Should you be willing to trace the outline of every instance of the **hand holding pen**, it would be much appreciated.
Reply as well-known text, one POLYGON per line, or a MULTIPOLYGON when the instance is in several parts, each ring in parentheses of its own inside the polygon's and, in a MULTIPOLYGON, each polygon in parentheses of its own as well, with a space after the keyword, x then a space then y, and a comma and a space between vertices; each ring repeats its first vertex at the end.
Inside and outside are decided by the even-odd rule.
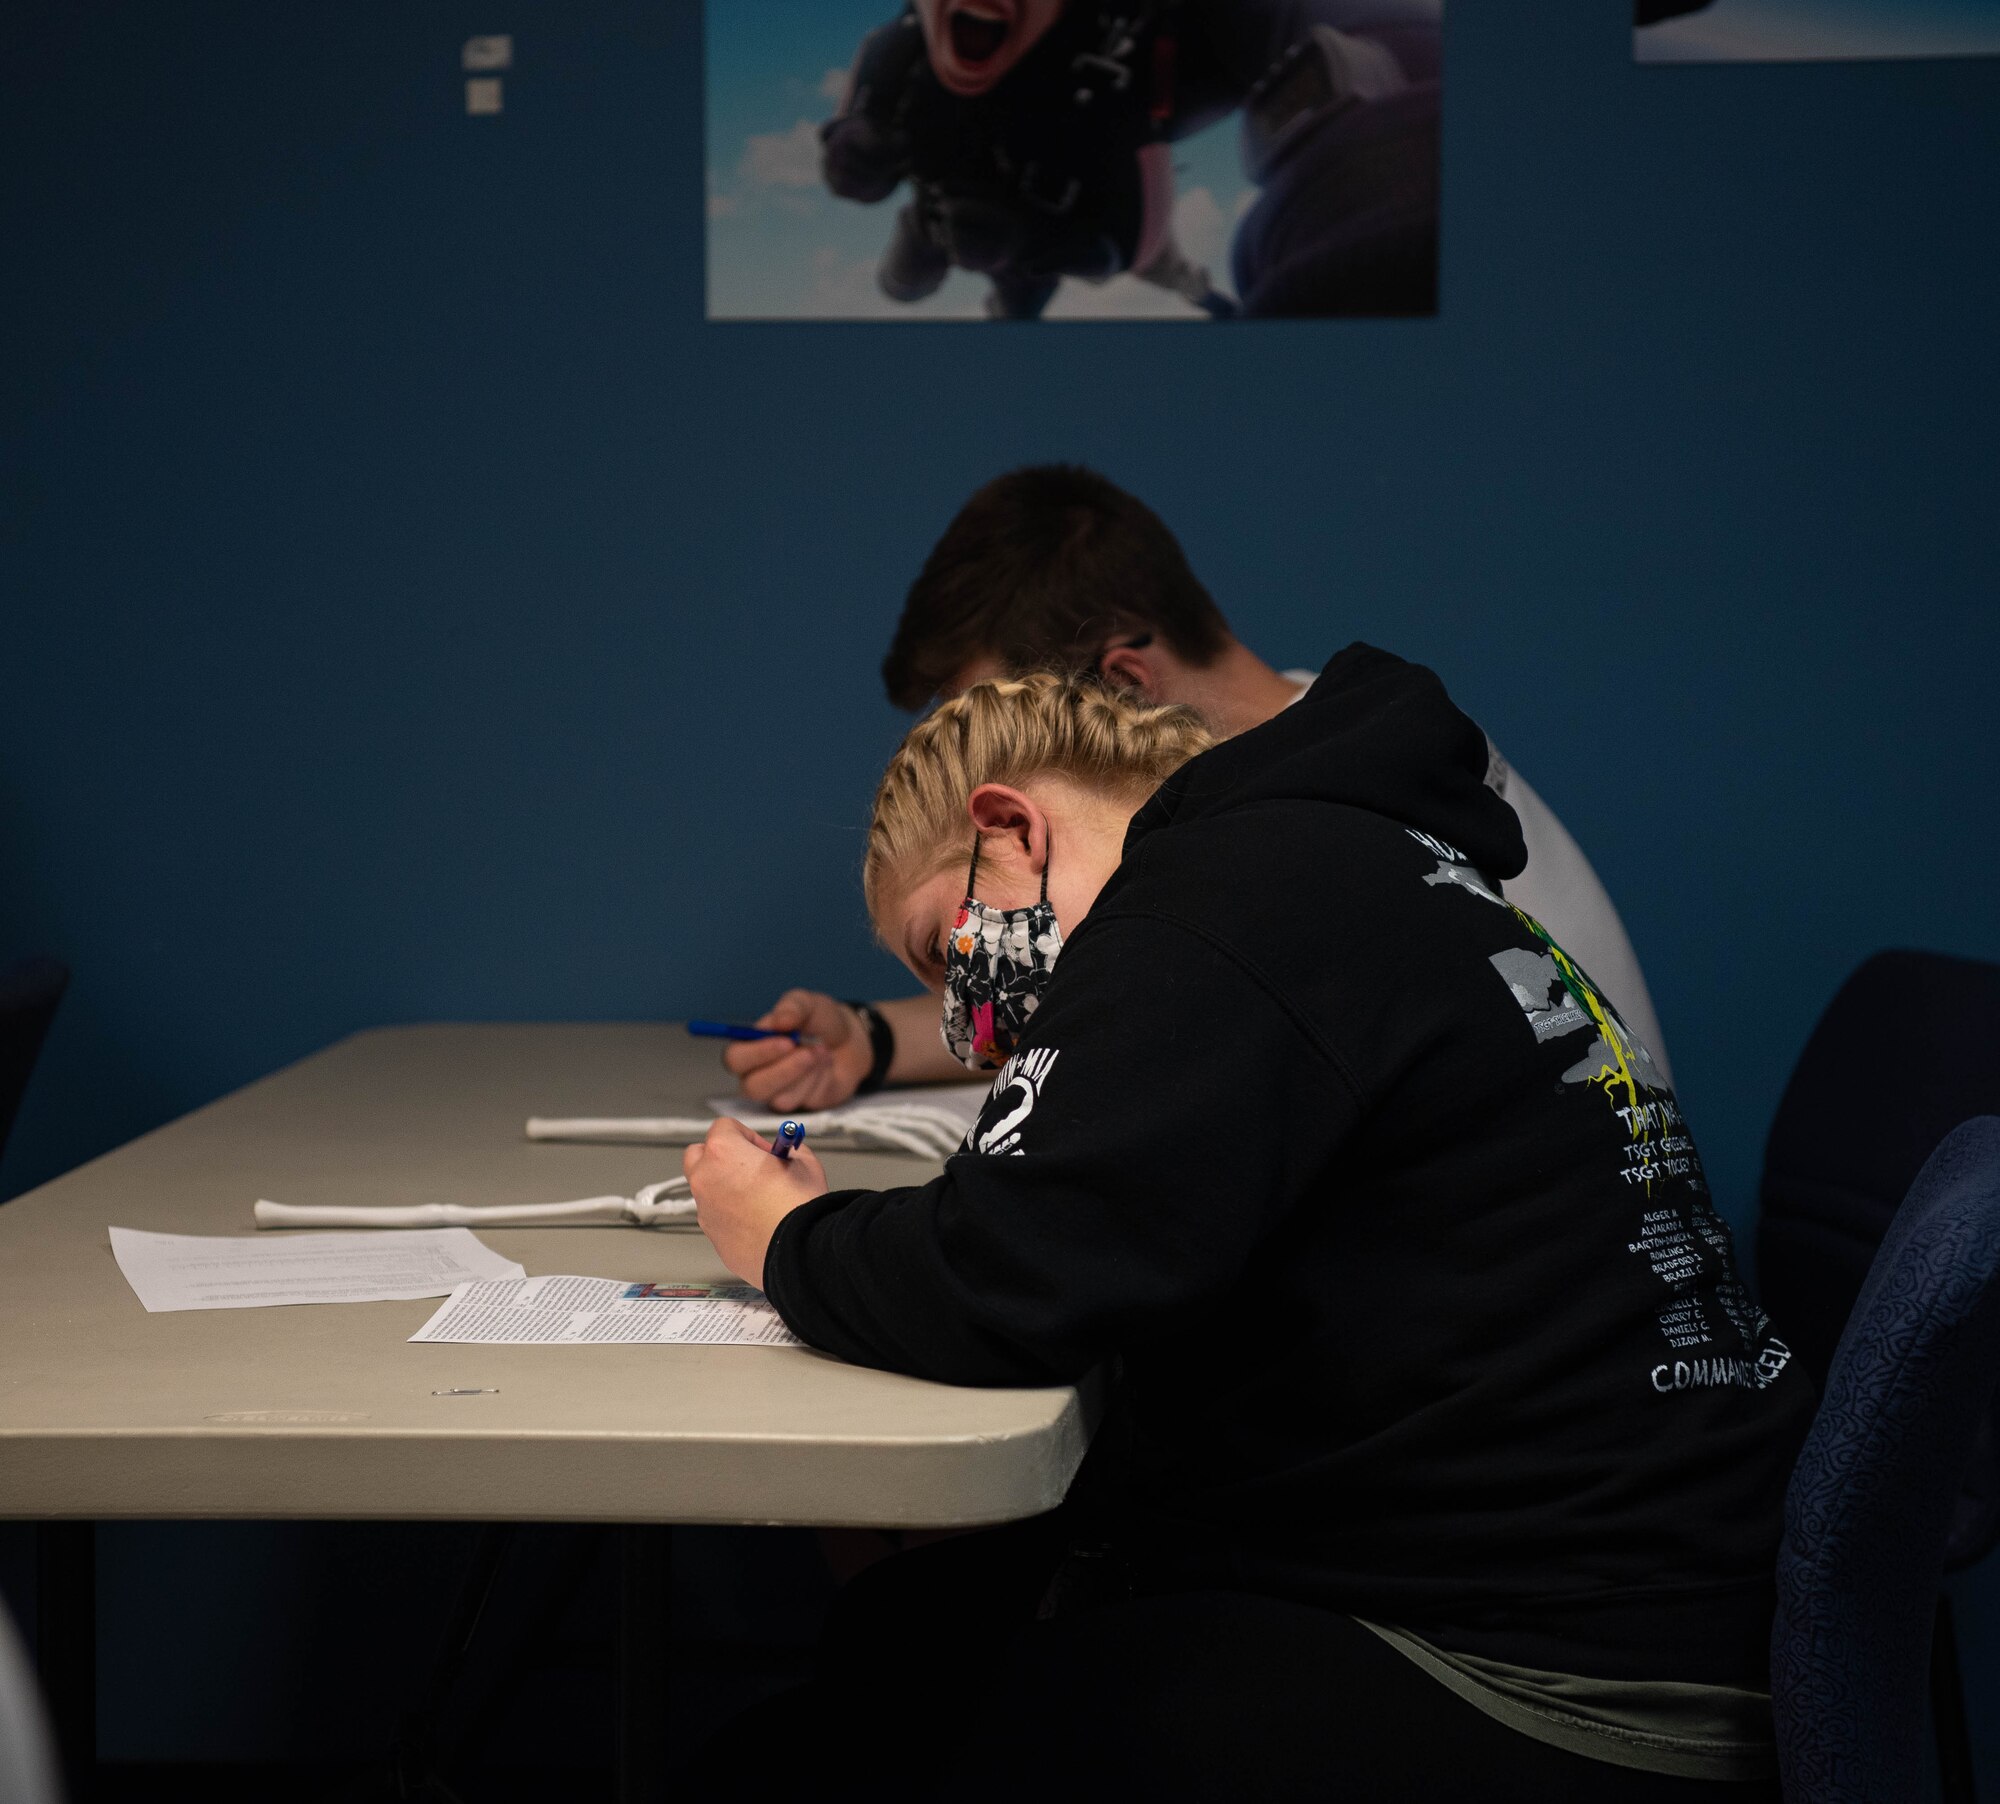
POLYGON ((702 1143, 684 1149, 684 1171, 697 1205, 699 1223, 725 1264, 738 1276, 761 1289, 765 1254, 778 1223, 795 1208, 829 1188, 818 1157, 803 1145, 805 1128, 798 1121, 786 1121, 770 1144, 730 1117, 721 1117, 702 1143))
POLYGON ((780 1113, 806 1113, 834 1106, 852 1096, 871 1068, 874 1053, 865 1024, 850 1006, 824 993, 793 989, 742 1031, 755 1037, 741 1039, 729 1034, 722 1063, 735 1076, 746 1099, 761 1108, 780 1113))
POLYGON ((710 1038, 742 1043, 752 1043, 775 1039, 787 1040, 794 1045, 820 1045, 818 1036, 782 1028, 694 1018, 685 1024, 687 1032, 693 1037, 710 1038))

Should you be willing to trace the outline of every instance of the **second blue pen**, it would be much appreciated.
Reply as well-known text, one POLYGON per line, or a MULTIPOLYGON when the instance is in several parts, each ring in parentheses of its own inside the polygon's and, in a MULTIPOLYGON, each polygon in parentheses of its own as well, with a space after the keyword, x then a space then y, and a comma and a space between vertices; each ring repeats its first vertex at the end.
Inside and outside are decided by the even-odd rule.
POLYGON ((797 1031, 765 1029, 752 1025, 708 1020, 690 1020, 685 1024, 687 1032, 694 1036, 739 1041, 754 1041, 772 1038, 786 1038, 798 1044, 809 1038, 797 1031))

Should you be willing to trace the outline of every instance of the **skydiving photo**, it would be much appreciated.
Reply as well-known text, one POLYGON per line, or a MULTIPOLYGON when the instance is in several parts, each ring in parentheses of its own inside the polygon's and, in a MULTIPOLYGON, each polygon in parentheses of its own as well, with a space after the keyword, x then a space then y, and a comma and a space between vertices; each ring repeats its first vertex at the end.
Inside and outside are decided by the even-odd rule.
POLYGON ((1638 62, 1767 62, 2000 55, 2000 0, 1636 0, 1634 46, 1638 62))
POLYGON ((715 0, 706 17, 707 315, 713 320, 1180 320, 1426 315, 1436 311, 1442 0, 909 0, 715 0))

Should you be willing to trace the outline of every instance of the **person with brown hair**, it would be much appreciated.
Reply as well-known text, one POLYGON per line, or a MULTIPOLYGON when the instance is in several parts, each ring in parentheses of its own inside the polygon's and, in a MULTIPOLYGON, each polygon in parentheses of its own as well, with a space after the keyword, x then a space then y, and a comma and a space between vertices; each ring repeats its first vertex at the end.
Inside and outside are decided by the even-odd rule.
MULTIPOLYGON (((1221 737, 1233 736, 1279 715, 1308 691, 1313 672, 1277 670, 1240 641, 1166 525, 1152 509, 1096 472, 1068 464, 1021 468, 986 483, 958 511, 912 585, 881 671, 891 701, 914 712, 985 677, 1041 670, 1088 675, 1148 702, 1189 706, 1221 737)), ((757 1025, 806 1036, 808 1044, 780 1038, 731 1046, 723 1059, 753 1103, 781 1111, 825 1109, 881 1085, 952 1081, 960 1070, 936 1034, 934 1004, 925 996, 852 1003, 803 987, 785 992, 757 1025)), ((1486 783, 1518 816, 1527 847, 1526 867, 1505 885, 1508 899, 1539 920, 1610 996, 1664 1074, 1672 1073, 1649 989, 1620 917, 1586 856, 1547 804, 1489 742, 1486 783)))
POLYGON ((855 1582, 810 1734, 794 1737, 826 1772, 866 1775, 866 1796, 1242 1798, 1653 1804, 1774 1800, 1767 1657, 1783 1488, 1812 1410, 1812 1387, 1743 1285, 1671 1086, 1612 1000, 1506 892, 1525 858, 1519 819, 1488 785, 1486 740, 1430 672, 1360 644, 1337 655, 1297 706, 1218 744, 1197 716, 1046 671, 976 683, 914 725, 877 788, 863 881, 876 932, 926 987, 956 1059, 1000 1072, 965 1145, 927 1185, 833 1192, 809 1150, 784 1161, 728 1118, 685 1157, 704 1232, 806 1342, 849 1361, 962 1385, 1043 1386, 1104 1374, 1107 1409, 1080 1498, 1023 1531, 905 1551, 855 1582), (1062 1556, 1087 1546, 1096 1576, 1077 1597, 1062 1556))

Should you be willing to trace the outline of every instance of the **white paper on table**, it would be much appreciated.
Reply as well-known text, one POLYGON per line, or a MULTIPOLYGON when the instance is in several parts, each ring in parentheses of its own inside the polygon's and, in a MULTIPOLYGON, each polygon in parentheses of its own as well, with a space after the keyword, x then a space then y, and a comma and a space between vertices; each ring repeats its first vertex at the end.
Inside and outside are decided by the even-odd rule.
POLYGON ((523 1278, 524 1267, 495 1253, 465 1227, 238 1237, 181 1235, 113 1227, 108 1231, 119 1268, 148 1312, 442 1297, 468 1281, 523 1278))
POLYGON ((410 1340, 424 1343, 555 1345, 626 1343, 795 1346, 801 1344, 759 1292, 746 1284, 654 1283, 546 1274, 529 1279, 474 1282, 460 1287, 410 1340))
MULTIPOLYGON (((916 1107, 939 1111, 960 1121, 965 1131, 970 1131, 991 1094, 991 1082, 910 1087, 875 1092, 813 1114, 835 1124, 849 1116, 866 1117, 871 1112, 902 1107, 916 1107)), ((784 1120, 798 1118, 800 1111, 783 1114, 757 1109, 739 1093, 707 1098, 707 1105, 715 1115, 732 1117, 754 1131, 768 1135, 774 1133, 784 1120)))

